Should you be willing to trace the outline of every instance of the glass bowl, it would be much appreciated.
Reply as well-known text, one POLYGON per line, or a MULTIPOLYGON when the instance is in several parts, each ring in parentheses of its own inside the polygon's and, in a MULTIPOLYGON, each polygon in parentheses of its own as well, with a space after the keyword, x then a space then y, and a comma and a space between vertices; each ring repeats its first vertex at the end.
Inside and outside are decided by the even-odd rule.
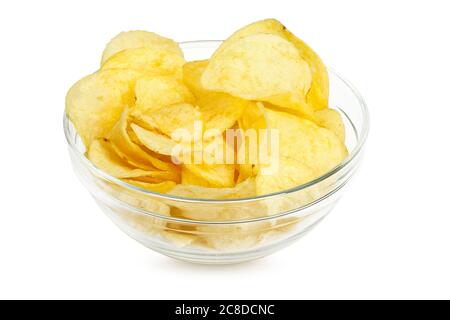
MULTIPOLYGON (((368 132, 369 122, 368 111, 363 100, 354 87, 330 69, 330 106, 341 113, 346 129, 346 142, 349 152, 348 157, 338 166, 326 174, 308 183, 285 191, 258 197, 224 200, 200 199, 178 197, 155 193, 126 183, 107 174, 96 168, 84 155, 85 149, 73 125, 68 118, 64 115, 64 130, 74 171, 102 209, 123 232, 152 250, 177 259, 196 263, 215 264, 238 263, 264 257, 294 242, 316 226, 333 208, 343 193, 344 188, 356 171, 362 158, 363 148, 368 132)), ((188 60, 207 59, 222 41, 188 41, 180 44, 188 60)))

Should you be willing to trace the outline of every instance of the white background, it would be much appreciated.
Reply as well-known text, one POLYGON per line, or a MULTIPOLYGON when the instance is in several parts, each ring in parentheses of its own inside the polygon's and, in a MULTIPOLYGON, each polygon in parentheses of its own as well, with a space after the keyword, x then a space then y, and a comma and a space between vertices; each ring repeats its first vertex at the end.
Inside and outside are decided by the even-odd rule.
POLYGON ((449 142, 450 122, 449 87, 450 61, 448 5, 447 1, 185 1, 3 1, 0 5, 0 135, 1 139, 0 158, 0 298, 255 298, 450 298, 450 277, 449 142), (279 19, 320 53, 324 61, 353 82, 365 98, 371 111, 372 125, 364 164, 345 195, 333 212, 317 229, 292 246, 263 260, 236 266, 218 267, 198 266, 177 262, 146 249, 123 234, 103 215, 72 172, 62 130, 62 117, 65 93, 73 82, 96 69, 105 43, 119 31, 133 29, 151 30, 178 40, 221 39, 245 24, 267 17, 279 19))

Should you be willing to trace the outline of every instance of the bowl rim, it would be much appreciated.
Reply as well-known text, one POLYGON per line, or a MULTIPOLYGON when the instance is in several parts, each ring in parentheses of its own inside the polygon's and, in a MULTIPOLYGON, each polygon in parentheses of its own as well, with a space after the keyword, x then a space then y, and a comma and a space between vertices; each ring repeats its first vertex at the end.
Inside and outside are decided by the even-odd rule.
MULTIPOLYGON (((241 203, 272 199, 279 196, 285 196, 310 187, 315 185, 344 169, 357 158, 364 146, 369 132, 370 120, 369 111, 365 102, 361 95, 355 86, 331 68, 327 67, 328 72, 335 76, 347 86, 358 100, 362 115, 362 120, 361 131, 357 135, 357 143, 353 149, 341 163, 326 173, 309 182, 284 190, 259 196, 239 198, 225 199, 191 198, 171 195, 155 192, 132 185, 108 174, 98 168, 86 158, 86 156, 76 147, 74 139, 71 138, 69 127, 70 120, 64 110, 63 124, 66 140, 71 150, 82 162, 86 166, 97 175, 111 183, 115 184, 127 189, 161 199, 189 203, 220 204, 241 203)), ((188 47, 192 45, 207 44, 220 44, 223 40, 199 40, 197 41, 187 41, 179 42, 180 46, 188 47)), ((333 188, 330 192, 310 203, 297 209, 308 207, 318 202, 334 193, 337 188, 333 188)), ((173 218, 173 220, 188 222, 201 222, 196 220, 179 218, 173 218)), ((139 210, 149 214, 161 218, 167 219, 168 217, 153 213, 143 210, 139 210)), ((264 217, 251 220, 260 220, 266 218, 264 217)), ((271 219, 281 214, 270 216, 271 219)))

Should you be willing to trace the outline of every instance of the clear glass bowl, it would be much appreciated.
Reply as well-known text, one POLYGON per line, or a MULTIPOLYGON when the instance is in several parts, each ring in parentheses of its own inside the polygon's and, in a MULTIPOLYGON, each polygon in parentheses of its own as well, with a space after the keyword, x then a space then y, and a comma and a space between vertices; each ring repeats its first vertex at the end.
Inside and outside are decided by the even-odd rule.
MULTIPOLYGON (((361 160, 369 125, 368 111, 363 100, 354 87, 334 72, 329 69, 330 85, 330 107, 337 109, 342 115, 346 129, 346 144, 349 150, 349 155, 341 164, 326 174, 309 183, 278 193, 250 198, 226 200, 197 199, 177 197, 151 192, 126 183, 103 172, 91 164, 84 154, 85 149, 73 125, 68 118, 64 115, 64 129, 74 170, 82 182, 92 195, 102 210, 114 221, 117 226, 131 237, 151 249, 174 258, 196 263, 223 264, 243 262, 266 256, 294 242, 314 227, 329 213, 343 193, 344 187, 354 174, 361 160), (183 211, 183 218, 178 213, 183 211)), ((222 41, 193 41, 181 43, 187 60, 207 59, 215 50, 222 41)))

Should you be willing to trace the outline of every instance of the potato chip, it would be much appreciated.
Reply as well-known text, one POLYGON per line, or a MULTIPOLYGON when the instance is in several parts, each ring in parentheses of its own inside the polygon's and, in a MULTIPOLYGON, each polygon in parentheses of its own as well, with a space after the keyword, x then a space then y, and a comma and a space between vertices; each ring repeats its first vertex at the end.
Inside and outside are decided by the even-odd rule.
MULTIPOLYGON (((254 201, 230 203, 202 203, 198 205, 194 203, 167 200, 166 203, 172 206, 174 215, 179 217, 203 221, 218 221, 235 220, 250 219, 259 217, 263 217, 267 215, 267 208, 263 203, 254 201)), ((213 188, 190 185, 177 185, 167 194, 189 198, 212 199, 219 200, 241 198, 245 198, 254 196, 256 191, 254 178, 251 178, 231 188, 213 188)))
POLYGON ((234 185, 235 166, 232 164, 183 164, 183 171, 187 170, 191 172, 195 176, 199 177, 204 183, 198 184, 202 186, 221 188, 233 187, 234 185))
POLYGON ((126 49, 139 48, 144 47, 151 48, 161 48, 167 51, 171 51, 180 56, 184 56, 178 44, 174 41, 151 32, 136 30, 133 31, 122 32, 117 35, 109 42, 104 50, 102 57, 102 65, 111 57, 117 53, 126 49))
POLYGON ((285 37, 295 45, 300 52, 303 59, 309 64, 312 75, 312 80, 311 87, 306 97, 307 99, 307 103, 317 110, 323 109, 328 107, 329 87, 328 71, 321 59, 306 43, 298 38, 288 30, 284 30, 285 37))
MULTIPOLYGON (((164 232, 167 221, 162 218, 156 218, 146 214, 126 209, 125 208, 121 209, 114 207, 113 209, 124 222, 127 226, 133 228, 135 233, 141 233, 146 236, 153 235, 158 235, 164 232)), ((124 192, 117 197, 122 201, 134 207, 144 210, 148 212, 170 217, 170 207, 159 201, 148 198, 142 198, 130 196, 124 192)))
POLYGON ((196 175, 191 171, 186 169, 186 167, 182 166, 181 175, 181 183, 185 185, 193 185, 198 186, 209 187, 210 186, 208 182, 202 178, 196 175))
POLYGON ((243 113, 241 117, 238 122, 239 122, 239 128, 244 129, 242 130, 254 129, 258 130, 269 129, 269 123, 266 112, 265 113, 265 108, 263 103, 258 102, 248 106, 243 113))
POLYGON ((269 124, 263 103, 258 102, 248 106, 238 121, 238 126, 242 131, 238 132, 241 134, 239 140, 240 144, 238 147, 238 163, 243 165, 252 164, 258 164, 258 159, 254 157, 257 156, 259 147, 261 145, 260 136, 262 130, 270 130, 269 124), (250 152, 253 156, 253 157, 250 156, 250 152))
POLYGON ((182 82, 173 77, 163 76, 157 77, 148 77, 138 80, 135 87, 136 101, 136 105, 132 112, 135 113, 150 111, 155 111, 163 107, 174 104, 185 103, 194 103, 194 97, 192 94, 182 82))
POLYGON ((166 181, 155 183, 144 182, 130 179, 123 179, 123 181, 136 186, 140 188, 159 193, 166 193, 172 189, 176 184, 176 182, 172 181, 166 181))
POLYGON ((169 137, 177 130, 185 129, 189 134, 194 135, 194 130, 195 122, 201 120, 201 115, 197 107, 187 103, 182 103, 178 104, 175 104, 162 108, 157 112, 149 111, 141 114, 135 115, 133 121, 144 128, 157 131, 164 134, 169 137))
POLYGON ((337 136, 328 130, 320 127, 311 121, 286 113, 266 108, 267 115, 272 129, 279 129, 279 137, 280 153, 282 157, 301 160, 302 163, 312 168, 316 174, 321 175, 335 167, 347 156, 348 152, 345 146, 337 137, 337 136))
POLYGON ((183 56, 177 53, 165 50, 164 47, 160 47, 148 48, 144 47, 140 48, 127 49, 117 53, 111 57, 102 65, 101 70, 114 69, 120 68, 123 69, 132 69, 144 73, 149 76, 174 76, 181 79, 182 75, 182 67, 185 62, 183 56))
POLYGON ((156 171, 150 171, 149 174, 141 176, 130 178, 133 180, 149 183, 158 183, 166 181, 172 181, 178 183, 180 182, 180 173, 177 171, 162 171, 158 170, 156 171))
POLYGON ((339 112, 333 109, 326 108, 328 109, 316 110, 315 115, 316 123, 320 126, 325 128, 336 134, 337 137, 345 144, 345 127, 341 116, 339 112))
POLYGON ((73 123, 86 148, 89 148, 90 142, 97 138, 103 138, 112 128, 119 119, 125 105, 132 105, 134 101, 134 87, 135 81, 143 75, 135 70, 111 69, 97 72, 82 79, 73 85, 66 96, 66 113, 73 123))
MULTIPOLYGON (((221 133, 225 130, 232 127, 240 117, 244 111, 252 102, 232 96, 222 92, 216 92, 210 91, 204 88, 201 83, 201 77, 208 63, 208 60, 204 60, 200 61, 194 61, 186 63, 183 68, 183 79, 186 85, 197 98, 196 102, 202 115, 202 119, 206 133, 210 130, 212 132, 221 133)), ((207 134, 205 138, 207 139, 211 136, 207 134)))
POLYGON ((197 98, 202 96, 207 91, 201 83, 201 77, 209 62, 209 60, 198 60, 196 61, 190 61, 185 63, 183 67, 183 81, 189 89, 197 98))
POLYGON ((240 183, 246 180, 254 175, 253 169, 253 165, 251 164, 239 164, 237 168, 238 168, 238 177, 236 183, 240 183))
MULTIPOLYGON (((129 205, 154 213, 165 216, 170 216, 171 210, 169 206, 156 198, 120 185, 108 182, 103 180, 96 181, 104 192, 117 199, 129 205)), ((136 214, 134 210, 130 210, 123 208, 119 213, 133 223, 140 219, 146 220, 149 224, 153 224, 156 226, 164 226, 166 222, 162 221, 150 220, 143 218, 137 218, 141 214, 136 214)), ((123 180, 127 182, 127 179, 123 180)))
POLYGON ((203 122, 205 131, 206 131, 205 139, 212 137, 216 133, 221 133, 227 129, 232 127, 241 116, 245 109, 249 107, 253 102, 233 97, 229 95, 221 93, 208 93, 197 100, 197 104, 199 107, 201 114, 201 118, 203 122))
POLYGON ((181 248, 194 244, 194 242, 198 241, 198 236, 194 233, 185 233, 178 231, 166 230, 162 232, 162 236, 166 239, 168 240, 176 246, 181 248))
POLYGON ((207 246, 220 251, 230 251, 234 252, 237 250, 243 250, 254 247, 263 240, 263 236, 273 228, 269 222, 261 222, 259 223, 250 224, 222 225, 199 225, 197 228, 197 235, 205 241, 207 246))
POLYGON ((133 123, 130 126, 135 133, 139 141, 147 148, 158 153, 171 156, 177 144, 177 143, 166 136, 145 129, 133 123))
POLYGON ((328 73, 324 64, 318 55, 304 42, 291 33, 282 23, 274 19, 265 19, 251 24, 244 27, 239 30, 226 40, 224 44, 231 43, 236 40, 250 35, 259 34, 272 34, 280 36, 291 42, 298 50, 301 56, 308 64, 311 70, 312 80, 311 87, 307 94, 306 99, 307 103, 312 106, 315 110, 323 109, 328 107, 329 85, 328 73))
POLYGON ((259 173, 256 181, 258 194, 265 194, 285 190, 307 182, 324 174, 339 164, 348 154, 346 147, 337 137, 337 136, 328 130, 320 127, 307 119, 303 119, 297 116, 276 110, 266 109, 267 115, 272 129, 277 129, 279 133, 279 146, 280 146, 277 170, 269 174, 259 173))
POLYGON ((128 116, 129 112, 128 108, 125 108, 119 121, 113 128, 108 136, 116 153, 129 163, 144 169, 157 169, 165 171, 177 171, 176 167, 172 164, 161 160, 145 151, 138 145, 131 140, 127 130, 128 124, 128 116))
POLYGON ((312 113, 312 108, 306 104, 305 97, 310 88, 311 82, 311 74, 308 64, 301 58, 297 49, 293 44, 279 36, 270 34, 257 34, 238 39, 228 44, 225 42, 221 48, 214 54, 202 75, 202 85, 209 90, 222 91, 244 99, 267 101, 284 107, 297 109, 309 117, 312 113))
POLYGON ((272 174, 258 174, 256 178, 256 191, 258 195, 262 195, 290 189, 315 179, 315 173, 313 169, 304 164, 299 159, 286 158, 282 157, 279 161, 279 167, 277 171, 272 174))
POLYGON ((239 198, 243 198, 250 197, 255 195, 255 179, 247 179, 247 180, 239 184, 232 188, 212 188, 199 186, 189 185, 180 184, 174 187, 168 194, 181 197, 188 198, 214 199, 219 200, 226 199, 239 198))
POLYGON ((152 171, 137 169, 132 167, 115 153, 112 148, 111 144, 108 140, 98 139, 92 142, 87 155, 88 159, 98 168, 107 173, 117 178, 133 178, 145 176, 150 176, 152 173, 152 171))

